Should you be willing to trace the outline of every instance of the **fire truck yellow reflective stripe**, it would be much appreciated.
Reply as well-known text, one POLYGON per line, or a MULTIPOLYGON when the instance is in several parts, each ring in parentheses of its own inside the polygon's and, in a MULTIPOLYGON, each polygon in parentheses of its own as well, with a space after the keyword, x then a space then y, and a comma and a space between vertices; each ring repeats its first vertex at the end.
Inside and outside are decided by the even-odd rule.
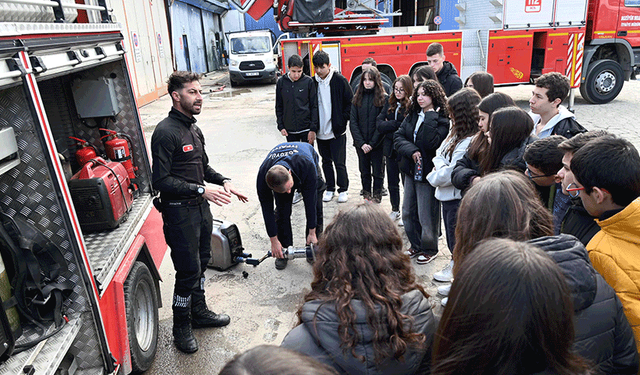
POLYGON ((552 33, 554 34, 549 34, 549 36, 567 36, 570 34, 568 33, 552 33))
POLYGON ((529 35, 518 35, 506 36, 502 36, 490 37, 490 40, 505 39, 525 38, 531 38, 534 36, 531 34, 529 35))
POLYGON ((456 38, 458 39, 451 39, 431 40, 411 41, 405 41, 404 44, 411 44, 428 43, 432 43, 436 42, 440 43, 445 42, 459 42, 463 39, 459 38, 456 38))
POLYGON ((392 42, 388 42, 368 43, 348 44, 341 44, 340 47, 355 47, 372 46, 391 45, 400 45, 403 43, 400 41, 396 41, 392 42))
POLYGON ((615 33, 615 31, 594 31, 594 34, 611 34, 615 33))
POLYGON ((423 43, 427 43, 440 42, 438 43, 454 41, 455 42, 461 42, 461 37, 456 39, 451 39, 431 40, 409 41, 380 42, 372 43, 363 43, 345 44, 341 44, 340 47, 359 47, 371 46, 394 45, 410 44, 423 43))
POLYGON ((634 33, 640 33, 640 30, 627 30, 628 35, 629 34, 634 33))

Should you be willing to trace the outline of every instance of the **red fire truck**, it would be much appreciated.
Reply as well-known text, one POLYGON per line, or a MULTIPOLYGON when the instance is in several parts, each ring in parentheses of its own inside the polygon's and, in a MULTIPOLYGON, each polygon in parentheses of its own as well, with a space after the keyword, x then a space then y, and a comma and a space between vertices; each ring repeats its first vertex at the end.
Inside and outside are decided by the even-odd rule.
MULTIPOLYGON (((368 6, 369 13, 358 7, 359 2, 351 9, 332 8, 334 18, 312 19, 306 14, 316 14, 312 10, 296 12, 296 8, 307 8, 318 2, 307 1, 303 4, 294 0, 275 2, 271 0, 230 0, 241 10, 258 19, 273 7, 275 17, 281 30, 307 34, 313 32, 323 33, 324 37, 300 37, 281 41, 283 71, 286 70, 286 59, 292 54, 297 53, 304 57, 320 48, 330 52, 332 63, 350 80, 359 75, 361 62, 367 57, 375 57, 379 69, 392 79, 401 74, 410 74, 426 62, 425 50, 429 43, 437 41, 443 44, 446 58, 454 64, 463 79, 475 71, 486 71, 492 74, 496 85, 529 83, 538 76, 551 71, 561 72, 569 77, 574 88, 579 87, 583 98, 592 103, 607 103, 618 95, 625 80, 635 79, 635 71, 640 65, 640 3, 635 0, 459 0, 455 7, 461 12, 456 19, 461 29, 455 32, 429 31, 411 27, 395 28, 379 28, 386 20, 382 16, 394 16, 398 13, 384 13, 368 6)), ((319 9, 318 14, 331 13, 319 9)))
MULTIPOLYGON (((125 58, 120 25, 113 23, 104 0, 98 0, 96 5, 77 4, 73 1, 0 0, 0 209, 8 216, 28 222, 60 250, 67 262, 57 281, 72 285, 72 290, 61 306, 67 322, 59 328, 47 321, 33 322, 19 314, 15 351, 11 331, 0 334, 3 361, 0 365, 0 374, 90 374, 142 372, 151 365, 157 349, 160 266, 166 251, 160 214, 153 208, 150 160, 125 58)), ((16 289, 16 284, 8 289, 0 276, 0 288, 4 294, 16 289)), ((11 260, 2 259, 7 266, 11 260)))

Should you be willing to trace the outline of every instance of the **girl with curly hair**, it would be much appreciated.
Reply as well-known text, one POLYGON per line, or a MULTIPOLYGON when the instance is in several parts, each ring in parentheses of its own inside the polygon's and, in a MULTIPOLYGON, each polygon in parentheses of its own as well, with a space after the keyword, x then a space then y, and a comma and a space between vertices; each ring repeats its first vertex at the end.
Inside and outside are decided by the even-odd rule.
POLYGON ((411 97, 413 90, 411 79, 408 75, 403 75, 395 79, 393 86, 393 93, 378 116, 376 122, 377 130, 384 136, 383 147, 383 153, 385 157, 387 174, 387 179, 389 194, 392 210, 389 217, 394 221, 400 219, 400 191, 399 187, 400 175, 397 152, 393 149, 393 135, 397 131, 409 110, 411 103, 411 97))
POLYGON ((428 264, 437 256, 440 224, 440 205, 435 196, 435 188, 426 180, 426 176, 434 167, 432 160, 436 155, 436 151, 448 134, 449 128, 449 120, 446 105, 446 97, 442 87, 437 81, 427 80, 419 85, 413 96, 411 110, 394 136, 394 147, 401 157, 400 168, 404 176, 404 197, 402 217, 406 233, 411 245, 407 252, 410 257, 417 257, 417 264, 428 264))
POLYGON ((402 251, 402 240, 396 226, 379 206, 365 203, 361 203, 344 211, 339 212, 324 232, 313 268, 314 277, 310 291, 304 298, 305 303, 298 311, 299 325, 289 332, 281 346, 301 352, 333 367, 342 374, 413 374, 419 371, 427 371, 430 364, 429 354, 435 328, 435 322, 426 291, 418 284, 409 259, 402 251))
POLYGON ((374 67, 369 67, 363 72, 361 81, 353 98, 350 121, 350 128, 358 158, 364 199, 380 203, 382 195, 383 179, 383 161, 382 136, 376 126, 376 118, 380 113, 386 101, 386 95, 379 71, 374 67), (373 178, 373 194, 372 191, 372 176, 373 178))
MULTIPOLYGON (((456 215, 461 198, 461 191, 453 186, 451 180, 451 174, 455 165, 465 154, 472 138, 477 133, 479 117, 477 106, 481 100, 480 95, 472 88, 463 88, 450 97, 447 102, 447 108, 451 117, 452 125, 449 135, 436 152, 436 156, 433 159, 434 168, 427 176, 427 180, 435 189, 435 196, 441 204, 448 248, 452 253, 455 245, 455 233, 456 215)), ((434 280, 442 282, 452 282, 453 259, 443 270, 434 274, 434 280)), ((439 293, 446 295, 448 286, 443 286, 439 293)))

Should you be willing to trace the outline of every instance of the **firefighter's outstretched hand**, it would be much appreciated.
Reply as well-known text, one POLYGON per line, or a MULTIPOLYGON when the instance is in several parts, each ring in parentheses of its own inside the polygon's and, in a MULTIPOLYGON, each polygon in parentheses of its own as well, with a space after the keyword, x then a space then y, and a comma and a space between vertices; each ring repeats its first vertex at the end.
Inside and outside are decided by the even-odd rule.
POLYGON ((205 192, 203 195, 204 198, 220 206, 231 203, 231 194, 224 190, 216 187, 206 186, 205 188, 205 192))
POLYGON ((236 190, 230 182, 225 182, 224 187, 225 192, 236 195, 239 201, 244 202, 244 203, 248 202, 248 197, 240 192, 236 190))

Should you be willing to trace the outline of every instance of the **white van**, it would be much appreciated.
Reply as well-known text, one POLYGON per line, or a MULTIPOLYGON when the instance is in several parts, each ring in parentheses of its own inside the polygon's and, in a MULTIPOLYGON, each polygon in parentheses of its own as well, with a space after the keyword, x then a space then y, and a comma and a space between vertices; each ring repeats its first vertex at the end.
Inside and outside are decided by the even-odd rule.
POLYGON ((272 31, 268 30, 253 30, 255 31, 235 32, 227 34, 229 50, 229 64, 230 82, 232 87, 245 82, 261 82, 268 81, 275 83, 277 79, 277 69, 279 48, 277 48, 275 37, 272 31))

